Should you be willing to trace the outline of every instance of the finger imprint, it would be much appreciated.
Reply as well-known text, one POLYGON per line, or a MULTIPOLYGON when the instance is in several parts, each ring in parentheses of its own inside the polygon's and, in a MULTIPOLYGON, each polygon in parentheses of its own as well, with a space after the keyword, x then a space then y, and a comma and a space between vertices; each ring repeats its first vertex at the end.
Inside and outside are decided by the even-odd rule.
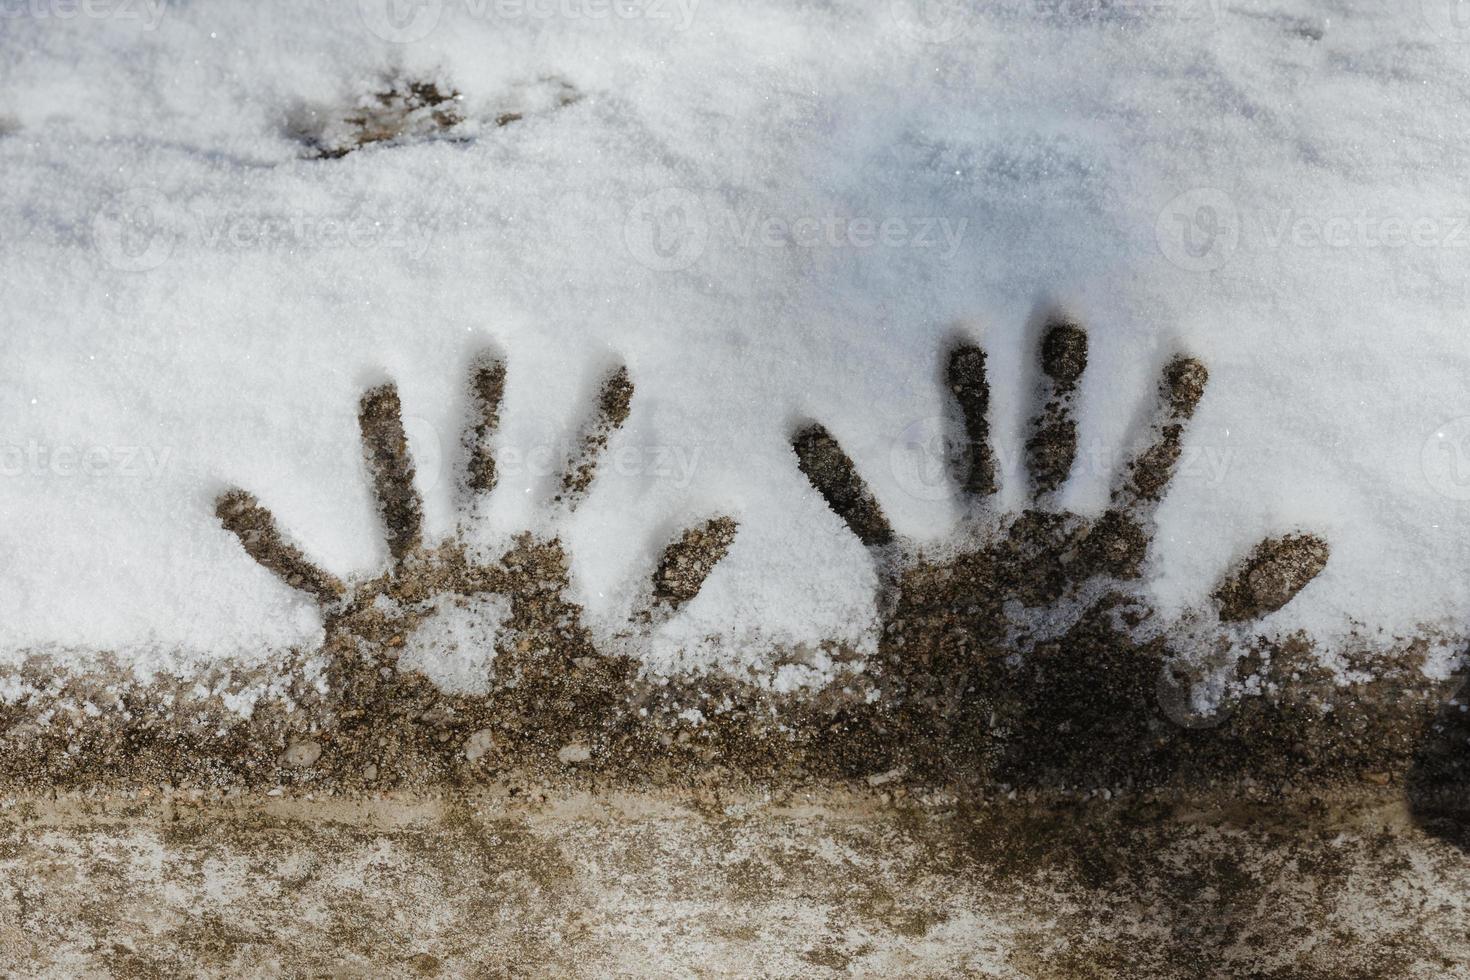
POLYGON ((360 404, 359 420, 366 461, 370 472, 380 514, 386 529, 390 553, 398 563, 420 546, 422 538, 422 505, 413 484, 414 470, 402 422, 400 400, 395 386, 389 382, 365 392, 360 404))
POLYGON ((216 502, 216 514, 222 525, 239 539, 247 554, 292 587, 310 594, 323 604, 329 603, 344 594, 344 586, 340 581, 308 560, 300 550, 284 540, 277 527, 271 512, 260 504, 252 494, 240 489, 232 489, 219 496, 216 502))
POLYGON ((835 513, 842 518, 863 543, 871 547, 886 545, 892 541, 892 531, 878 503, 857 472, 851 460, 832 436, 820 424, 812 423, 797 433, 792 443, 800 468, 835 513))
POLYGON ((613 433, 624 424, 629 415, 634 388, 626 367, 619 367, 605 379, 600 392, 596 414, 591 424, 582 437, 578 452, 561 479, 561 490, 555 499, 574 509, 584 498, 594 479, 598 460, 613 433))
POLYGON ((1190 357, 1177 356, 1164 370, 1159 387, 1159 406, 1157 415, 1150 427, 1150 444, 1129 463, 1123 475, 1123 482, 1113 491, 1114 505, 1127 508, 1139 508, 1160 500, 1172 478, 1181 453, 1184 430, 1202 397, 1208 381, 1208 372, 1202 362, 1190 357))
POLYGON ((961 345, 951 350, 947 365, 947 384, 960 409, 964 428, 964 436, 956 463, 956 479, 964 492, 974 495, 991 495, 997 491, 994 456, 990 445, 988 416, 989 388, 986 376, 986 360, 983 350, 973 345, 961 345))
POLYGON ((1081 328, 1065 320, 1055 320, 1048 327, 1041 345, 1041 366, 1043 374, 1040 408, 1033 424, 1033 433, 1026 443, 1027 458, 1033 496, 1039 501, 1053 493, 1063 484, 1072 469, 1077 447, 1077 429, 1074 408, 1076 390, 1087 365, 1087 335, 1081 328))
POLYGON ((471 409, 469 421, 463 440, 468 453, 465 478, 466 485, 471 494, 485 494, 494 489, 497 481, 496 460, 488 441, 499 425, 506 375, 505 361, 488 352, 476 359, 471 378, 471 409))

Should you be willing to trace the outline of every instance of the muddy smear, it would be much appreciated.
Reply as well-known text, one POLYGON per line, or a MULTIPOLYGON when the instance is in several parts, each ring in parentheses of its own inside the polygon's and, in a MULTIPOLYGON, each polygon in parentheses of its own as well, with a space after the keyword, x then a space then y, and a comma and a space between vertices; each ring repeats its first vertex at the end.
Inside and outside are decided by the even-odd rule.
MULTIPOLYGON (((936 560, 897 540, 856 464, 818 422, 796 435, 792 461, 870 549, 880 574, 882 629, 876 657, 831 647, 839 676, 824 690, 783 696, 761 674, 669 680, 644 676, 635 657, 640 637, 698 592, 738 534, 734 520, 719 515, 670 538, 619 650, 599 649, 568 593, 569 558, 561 541, 524 535, 495 560, 475 559, 458 538, 425 543, 396 391, 389 384, 369 391, 360 404, 364 447, 393 561, 386 573, 345 584, 318 568, 277 529, 265 504, 241 489, 222 494, 216 511, 249 556, 321 605, 324 643, 251 670, 223 663, 186 678, 135 679, 121 664, 75 673, 39 657, 4 678, 16 695, 0 704, 0 784, 22 789, 154 784, 205 787, 423 788, 472 785, 511 771, 548 784, 589 779, 641 785, 864 780, 882 774, 899 783, 1123 793, 1162 787, 1188 793, 1223 782, 1272 786, 1399 784, 1413 764, 1446 691, 1418 671, 1433 637, 1405 639, 1384 656, 1379 642, 1347 643, 1333 655, 1373 680, 1339 684, 1307 636, 1268 640, 1252 630, 1256 619, 1288 603, 1330 560, 1326 542, 1304 530, 1266 539, 1226 575, 1195 621, 1162 624, 1134 589, 1153 534, 1153 508, 1170 480, 1186 422, 1205 391, 1204 365, 1181 355, 1163 366, 1154 415, 1133 461, 1120 471, 1110 508, 1094 518, 1044 508, 1050 482, 1031 473, 1032 506, 994 519, 976 547, 936 560), (447 694, 398 664, 399 653, 444 597, 493 597, 508 603, 485 695, 447 694), (1235 684, 1206 712, 1193 696, 1212 671, 1235 684)), ((995 488, 974 461, 995 458, 989 448, 983 354, 973 346, 949 353, 947 380, 958 404, 954 484, 983 511, 995 488)), ((607 376, 593 401, 579 457, 568 461, 559 506, 573 509, 595 486, 596 461, 635 406, 633 379, 620 367, 607 376)), ((465 449, 467 508, 494 486, 493 472, 475 461, 498 424, 504 365, 482 357, 470 367, 465 449)), ((1055 420, 1059 385, 1078 387, 1084 366, 1085 334, 1070 322, 1042 338, 1046 369, 1036 417, 1055 420)), ((1076 448, 1062 440, 1032 462, 1046 472, 1071 467, 1076 448)), ((771 664, 800 660, 801 651, 772 651, 771 664)))
POLYGON ((471 114, 462 93, 441 80, 401 77, 386 78, 380 87, 345 108, 321 106, 296 110, 288 126, 288 134, 307 148, 308 155, 317 159, 340 159, 364 148, 401 146, 437 140, 468 141, 487 128, 501 128, 528 118, 578 103, 583 94, 567 80, 551 75, 515 87, 496 106, 471 114))
POLYGON ((336 117, 325 108, 302 113, 292 126, 292 134, 307 146, 313 156, 324 159, 338 159, 364 147, 377 144, 395 145, 448 136, 465 122, 460 93, 435 81, 398 78, 386 82, 382 88, 359 100, 357 104, 336 117))
POLYGON ((1413 763, 1406 780, 1409 802, 1415 818, 1424 830, 1470 853, 1470 709, 1470 687, 1461 676, 1450 685, 1453 695, 1441 703, 1413 757, 1413 763))

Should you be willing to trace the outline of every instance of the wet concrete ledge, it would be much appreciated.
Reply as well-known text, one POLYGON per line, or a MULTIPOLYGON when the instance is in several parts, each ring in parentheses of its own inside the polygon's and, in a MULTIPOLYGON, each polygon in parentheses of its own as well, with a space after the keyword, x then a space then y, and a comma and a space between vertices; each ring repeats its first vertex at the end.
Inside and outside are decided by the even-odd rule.
POLYGON ((6 976, 724 976, 1440 978, 1470 976, 1470 863, 1455 845, 1420 828, 1393 787, 1289 796, 1237 789, 1182 802, 1158 793, 1119 798, 1022 792, 963 799, 946 790, 889 784, 740 792, 728 788, 597 791, 511 779, 462 793, 378 794, 159 790, 6 797, 0 805, 0 969, 6 976))

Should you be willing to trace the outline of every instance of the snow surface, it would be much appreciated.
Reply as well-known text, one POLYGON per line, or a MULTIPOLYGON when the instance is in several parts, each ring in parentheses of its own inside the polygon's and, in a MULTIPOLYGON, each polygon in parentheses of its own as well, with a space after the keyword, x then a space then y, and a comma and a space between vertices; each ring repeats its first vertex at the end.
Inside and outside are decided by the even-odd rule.
POLYGON ((423 674, 443 690, 454 693, 477 694, 488 693, 496 646, 504 622, 510 614, 510 602, 506 597, 496 595, 467 598, 445 595, 436 598, 428 615, 407 637, 398 660, 400 666, 423 674))
MULTIPOLYGON (((902 534, 943 542, 960 511, 924 453, 943 403, 938 353, 957 330, 987 348, 1001 458, 1014 462, 1030 410, 1035 309, 1059 301, 1091 329, 1091 364, 1081 397, 1084 461, 1063 502, 1094 513, 1167 358, 1181 348, 1207 360, 1213 380, 1188 437, 1186 464, 1164 505, 1147 589, 1168 613, 1185 613, 1262 536, 1300 527, 1325 535, 1335 549, 1328 570, 1270 624, 1331 635, 1359 624, 1391 634, 1470 621, 1470 343, 1466 337, 1470 29, 1452 3, 1023 0, 974 10, 959 4, 544 0, 192 3, 149 0, 17 0, 0 13, 0 653, 114 651, 143 665, 262 655, 320 636, 317 609, 250 560, 212 517, 212 497, 226 484, 251 489, 320 563, 342 576, 375 571, 387 560, 361 466, 354 406, 367 383, 391 376, 403 397, 431 534, 456 525, 453 469, 471 356, 493 345, 511 369, 498 446, 522 451, 474 534, 496 542, 525 527, 546 531, 551 474, 536 456, 566 445, 608 363, 627 362, 638 394, 585 506, 558 526, 574 558, 575 592, 602 633, 620 629, 658 550, 681 527, 726 512, 741 522, 735 546, 695 601, 663 629, 650 655, 659 667, 741 666, 774 644, 871 641, 874 574, 867 555, 797 471, 788 438, 800 419, 820 418, 851 453, 902 534), (338 160, 306 160, 291 127, 314 112, 345 112, 390 75, 437 79, 461 92, 476 138, 364 150, 338 160), (487 122, 562 78, 584 98, 499 130, 487 122)), ((1019 480, 1009 480, 1001 504, 1021 505, 1019 480)))

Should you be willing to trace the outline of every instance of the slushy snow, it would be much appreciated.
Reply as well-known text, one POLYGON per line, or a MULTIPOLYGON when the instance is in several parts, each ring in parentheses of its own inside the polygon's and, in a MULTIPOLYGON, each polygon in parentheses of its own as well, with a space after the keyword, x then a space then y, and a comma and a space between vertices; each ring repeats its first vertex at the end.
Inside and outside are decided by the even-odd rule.
MULTIPOLYGON (((1470 622, 1470 345, 1466 331, 1470 29, 1458 30, 1450 0, 1393 5, 1368 2, 1172 2, 856 3, 333 2, 73 4, 26 0, 0 20, 0 657, 111 652, 144 668, 265 656, 321 637, 318 609, 251 560, 212 515, 222 487, 250 489, 315 560, 339 576, 376 574, 388 559, 361 461, 355 410, 362 389, 385 376, 399 385, 431 538, 459 527, 490 550, 523 529, 563 535, 577 599, 602 637, 622 629, 661 547, 681 528, 724 512, 740 522, 735 544, 697 597, 642 650, 657 671, 740 670, 775 650, 873 644, 875 575, 869 556, 797 470, 789 439, 802 420, 819 419, 843 443, 902 535, 937 546, 950 539, 961 509, 936 463, 942 350, 958 334, 987 349, 1005 509, 1023 506, 1019 448, 1032 407, 1035 311, 1056 302, 1089 328, 1092 354, 1080 397, 1082 458, 1061 502, 1097 514, 1169 356, 1187 350, 1212 373, 1160 522, 1144 590, 1166 616, 1184 616, 1261 537, 1305 528, 1331 541, 1328 569, 1266 627, 1388 638, 1470 622), (336 159, 308 159, 300 121, 345 113, 392 79, 427 79, 461 94, 462 136, 367 148, 336 159), (458 509, 455 469, 472 357, 498 349, 510 369, 500 431, 501 485, 482 514, 458 509), (569 519, 548 506, 560 453, 571 444, 609 363, 626 362, 637 392, 585 504, 569 519)), ((496 610, 444 610, 443 630, 493 634, 496 610)))

